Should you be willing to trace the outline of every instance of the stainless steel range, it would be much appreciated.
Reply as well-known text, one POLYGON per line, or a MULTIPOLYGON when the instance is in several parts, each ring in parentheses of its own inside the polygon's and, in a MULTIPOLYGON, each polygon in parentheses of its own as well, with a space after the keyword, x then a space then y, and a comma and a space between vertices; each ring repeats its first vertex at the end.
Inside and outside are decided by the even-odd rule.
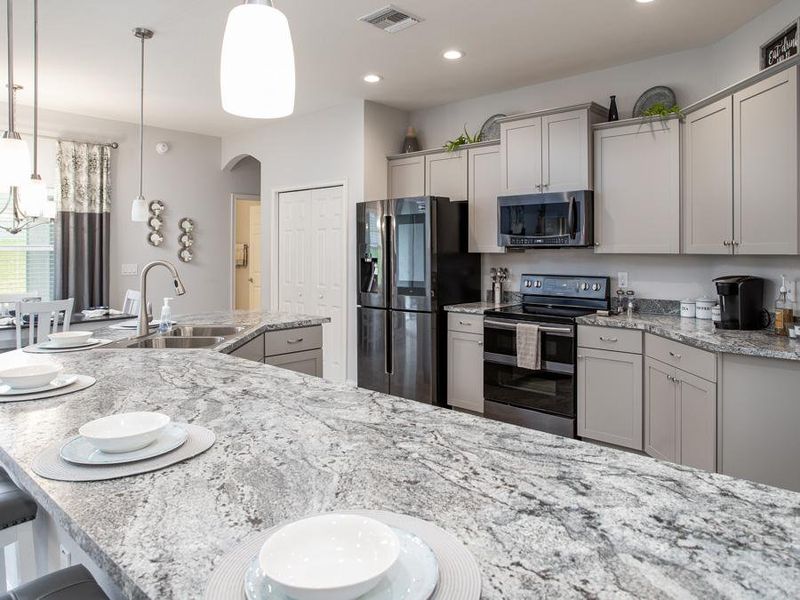
POLYGON ((589 276, 523 275, 521 279, 522 305, 486 311, 484 325, 484 413, 487 417, 569 437, 575 437, 577 409, 576 392, 576 318, 600 310, 608 310, 610 306, 609 278, 589 276), (534 323, 539 325, 541 369, 533 370, 517 366, 517 323, 534 323))

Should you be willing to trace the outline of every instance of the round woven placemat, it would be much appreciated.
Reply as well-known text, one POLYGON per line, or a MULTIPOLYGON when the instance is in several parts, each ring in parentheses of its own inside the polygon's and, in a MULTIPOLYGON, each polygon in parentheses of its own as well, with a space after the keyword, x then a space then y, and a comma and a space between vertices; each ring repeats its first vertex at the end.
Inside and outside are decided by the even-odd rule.
MULTIPOLYGON (((410 516, 376 510, 353 510, 338 512, 361 515, 371 517, 393 527, 405 530, 418 536, 429 546, 436 556, 439 568, 439 582, 430 600, 476 600, 480 599, 481 577, 477 562, 469 551, 456 537, 430 522, 410 516)), ((254 534, 246 539, 223 557, 209 579, 204 596, 204 600, 242 600, 246 598, 244 588, 244 577, 250 562, 270 535, 286 523, 282 523, 267 530, 254 534)))
POLYGON ((32 468, 35 473, 48 479, 77 482, 107 480, 145 473, 170 466, 200 454, 210 448, 215 441, 215 435, 211 430, 195 425, 179 424, 187 429, 189 436, 185 443, 177 449, 156 457, 130 463, 101 466, 78 465, 67 462, 60 457, 60 449, 67 440, 53 445, 41 452, 33 462, 32 468))
POLYGON ((74 393, 90 387, 96 383, 96 378, 84 375, 78 375, 77 381, 67 386, 61 388, 34 393, 11 395, 0 397, 0 403, 18 402, 34 400, 40 400, 74 393))

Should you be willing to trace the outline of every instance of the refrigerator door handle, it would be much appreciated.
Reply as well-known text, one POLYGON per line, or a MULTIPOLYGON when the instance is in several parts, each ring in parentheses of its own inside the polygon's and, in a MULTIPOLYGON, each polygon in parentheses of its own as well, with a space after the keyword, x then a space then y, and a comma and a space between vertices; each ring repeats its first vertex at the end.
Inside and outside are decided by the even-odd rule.
POLYGON ((386 332, 384 337, 385 343, 385 370, 386 374, 391 375, 393 372, 393 347, 392 314, 392 310, 385 310, 385 330, 386 332))

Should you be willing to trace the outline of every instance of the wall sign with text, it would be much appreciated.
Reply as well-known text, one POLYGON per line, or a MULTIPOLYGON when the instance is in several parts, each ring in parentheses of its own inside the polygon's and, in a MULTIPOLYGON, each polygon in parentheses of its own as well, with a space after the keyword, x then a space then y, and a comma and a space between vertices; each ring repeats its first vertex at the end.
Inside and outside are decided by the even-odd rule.
POLYGON ((790 58, 798 54, 798 26, 800 20, 793 22, 788 26, 760 47, 760 66, 762 70, 772 66, 790 58))

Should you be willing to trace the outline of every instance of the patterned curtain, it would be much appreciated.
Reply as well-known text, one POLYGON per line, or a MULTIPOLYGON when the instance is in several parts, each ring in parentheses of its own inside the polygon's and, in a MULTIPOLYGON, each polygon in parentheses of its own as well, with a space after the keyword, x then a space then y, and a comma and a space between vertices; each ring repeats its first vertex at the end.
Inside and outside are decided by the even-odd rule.
POLYGON ((59 141, 57 159, 60 184, 58 191, 58 213, 56 221, 55 245, 56 251, 56 298, 75 298, 75 312, 94 306, 109 306, 110 209, 111 205, 110 174, 111 150, 105 145, 59 141))

